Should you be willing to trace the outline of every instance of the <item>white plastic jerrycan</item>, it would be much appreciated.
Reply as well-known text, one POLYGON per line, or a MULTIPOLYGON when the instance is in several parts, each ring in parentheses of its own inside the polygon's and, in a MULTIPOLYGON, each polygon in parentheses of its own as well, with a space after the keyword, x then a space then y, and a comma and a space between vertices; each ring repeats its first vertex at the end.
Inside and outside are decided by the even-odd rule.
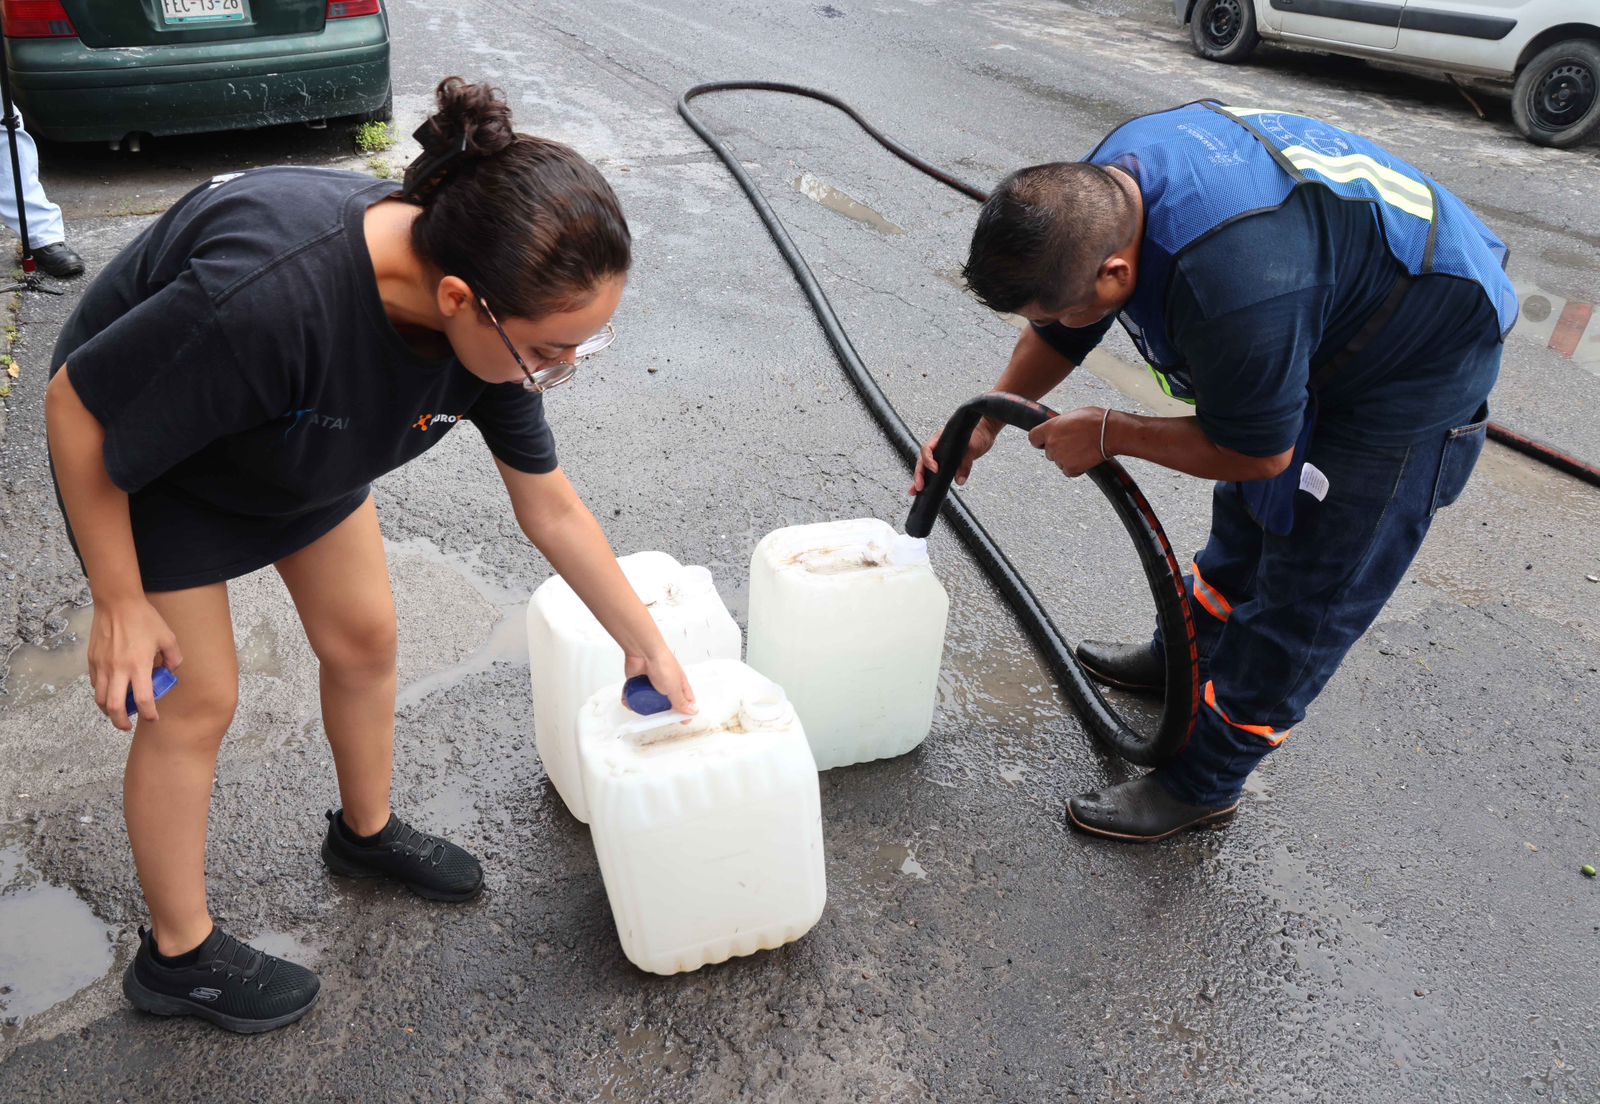
POLYGON ((738 661, 716 660, 687 667, 700 710, 686 726, 683 715, 669 711, 642 718, 619 703, 621 684, 605 688, 592 697, 578 717, 578 743, 591 815, 591 834, 623 951, 639 969, 669 975, 786 944, 803 936, 819 920, 827 897, 817 771, 801 725, 780 687, 738 661))
POLYGON ((784 687, 802 720, 820 770, 903 754, 916 747, 930 731, 948 611, 948 596, 929 565, 925 542, 898 534, 887 524, 874 518, 787 527, 767 535, 754 550, 750 577, 748 664, 784 687))
MULTIPOLYGON (((624 654, 563 578, 554 575, 535 591, 528 605, 527 624, 536 747, 548 775, 571 813, 581 822, 589 819, 576 752, 574 723, 579 710, 597 689, 624 677, 624 654)), ((683 565, 664 552, 646 551, 619 558, 623 572, 660 627, 665 640, 682 665, 709 659, 739 659, 742 645, 741 632, 717 592, 707 568, 683 565)))

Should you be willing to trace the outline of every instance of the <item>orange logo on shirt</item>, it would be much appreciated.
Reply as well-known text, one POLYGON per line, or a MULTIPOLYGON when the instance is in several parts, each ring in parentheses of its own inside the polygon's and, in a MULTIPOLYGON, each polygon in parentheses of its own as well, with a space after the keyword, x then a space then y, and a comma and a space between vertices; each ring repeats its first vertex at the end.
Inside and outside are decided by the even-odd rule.
POLYGON ((429 430, 431 425, 445 425, 452 424, 461 419, 463 415, 433 414, 422 414, 411 427, 425 432, 429 430))
POLYGON ((429 424, 432 418, 432 414, 422 414, 414 425, 414 428, 425 431, 429 428, 429 424))

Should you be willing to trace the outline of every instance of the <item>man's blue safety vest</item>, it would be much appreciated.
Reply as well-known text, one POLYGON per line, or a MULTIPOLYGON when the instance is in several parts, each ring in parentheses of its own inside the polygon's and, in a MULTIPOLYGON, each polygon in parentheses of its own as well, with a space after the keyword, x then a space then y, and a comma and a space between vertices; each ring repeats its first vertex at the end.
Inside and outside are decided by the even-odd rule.
MULTIPOLYGON (((1172 345, 1165 327, 1166 298, 1176 261, 1187 248, 1236 218, 1281 207, 1298 187, 1317 184, 1348 200, 1369 202, 1392 255, 1412 278, 1436 272, 1471 280, 1481 288, 1498 315, 1502 340, 1517 319, 1518 299, 1505 270, 1508 248, 1461 201, 1415 168, 1370 141, 1323 122, 1290 113, 1203 101, 1130 121, 1110 134, 1087 159, 1092 163, 1124 169, 1137 181, 1143 197, 1146 222, 1136 290, 1119 317, 1166 393, 1193 404, 1192 384, 1182 354, 1172 345)), ((1273 533, 1287 533, 1293 527, 1297 494, 1316 419, 1315 380, 1366 344, 1400 302, 1406 282, 1401 282, 1347 350, 1338 351, 1328 364, 1314 365, 1306 419, 1289 468, 1275 479, 1239 484, 1245 503, 1258 522, 1273 533)))
POLYGON ((1165 302, 1174 264, 1185 249, 1236 217, 1279 208, 1296 188, 1310 184, 1324 186, 1345 199, 1371 202, 1393 256, 1413 277, 1436 272, 1472 280, 1482 288, 1498 313, 1502 339, 1516 320, 1519 300, 1504 270, 1507 248, 1460 200, 1419 171, 1372 142, 1321 121, 1290 113, 1201 102, 1132 120, 1110 134, 1086 160, 1123 169, 1137 180, 1144 200, 1146 224, 1136 291, 1120 318, 1168 394, 1193 402, 1183 356, 1171 344, 1164 325, 1165 302))

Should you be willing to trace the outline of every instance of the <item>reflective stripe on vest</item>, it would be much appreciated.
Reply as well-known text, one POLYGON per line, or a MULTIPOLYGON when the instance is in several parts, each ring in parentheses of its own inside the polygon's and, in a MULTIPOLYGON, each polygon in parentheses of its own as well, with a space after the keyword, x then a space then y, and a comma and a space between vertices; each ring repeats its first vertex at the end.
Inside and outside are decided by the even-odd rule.
POLYGON ((1147 367, 1164 393, 1169 397, 1192 406, 1196 404, 1196 400, 1192 395, 1176 393, 1170 377, 1152 364, 1147 363, 1147 367))
MULTIPOLYGON (((1386 203, 1426 221, 1433 221, 1435 210, 1432 194, 1426 185, 1374 160, 1371 156, 1358 153, 1330 156, 1300 145, 1292 145, 1279 148, 1284 157, 1303 173, 1311 173, 1337 183, 1350 183, 1361 179, 1371 185, 1386 203)), ((1242 121, 1250 116, 1283 114, 1262 109, 1223 106, 1221 110, 1230 116, 1242 121)))

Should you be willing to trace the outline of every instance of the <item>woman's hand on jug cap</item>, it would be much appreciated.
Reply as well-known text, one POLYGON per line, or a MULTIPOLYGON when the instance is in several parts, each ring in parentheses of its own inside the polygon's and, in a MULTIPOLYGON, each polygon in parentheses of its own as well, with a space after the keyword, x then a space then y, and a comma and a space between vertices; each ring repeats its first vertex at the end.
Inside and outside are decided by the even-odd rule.
POLYGON ((681 666, 670 650, 663 645, 657 650, 645 656, 627 655, 625 662, 625 678, 632 678, 638 675, 646 675, 653 687, 670 699, 674 711, 691 716, 698 711, 693 690, 681 666))

